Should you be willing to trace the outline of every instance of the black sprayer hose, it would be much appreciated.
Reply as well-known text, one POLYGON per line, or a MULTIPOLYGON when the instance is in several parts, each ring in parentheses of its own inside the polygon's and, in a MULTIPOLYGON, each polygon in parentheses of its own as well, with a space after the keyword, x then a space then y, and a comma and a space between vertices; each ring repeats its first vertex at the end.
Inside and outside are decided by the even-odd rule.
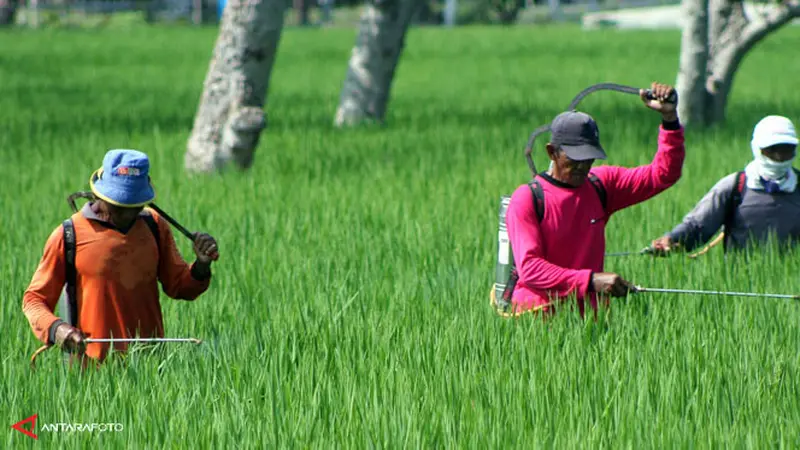
MULTIPOLYGON (((155 203, 150 203, 148 206, 155 210, 159 215, 176 228, 191 241, 194 242, 195 238, 193 233, 188 230, 156 205, 155 203)), ((67 201, 74 213, 78 211, 75 199, 82 198, 89 200, 94 200, 95 198, 94 194, 89 191, 85 191, 81 192, 77 192, 71 195, 67 199, 67 201)), ((220 255, 216 252, 210 256, 211 258, 216 261, 220 255)))
MULTIPOLYGON (((567 111, 571 111, 575 109, 582 99, 594 92, 601 90, 610 90, 630 94, 639 95, 640 89, 635 87, 612 83, 599 83, 586 88, 575 96, 568 106, 567 111)), ((533 160, 531 154, 535 140, 540 134, 550 131, 550 123, 535 129, 530 136, 525 149, 525 155, 533 177, 537 176, 537 171, 533 160)), ((672 94, 665 100, 669 103, 677 103, 677 93, 673 90, 672 94)), ((655 99, 650 89, 646 89, 645 92, 647 98, 651 100, 655 99)))

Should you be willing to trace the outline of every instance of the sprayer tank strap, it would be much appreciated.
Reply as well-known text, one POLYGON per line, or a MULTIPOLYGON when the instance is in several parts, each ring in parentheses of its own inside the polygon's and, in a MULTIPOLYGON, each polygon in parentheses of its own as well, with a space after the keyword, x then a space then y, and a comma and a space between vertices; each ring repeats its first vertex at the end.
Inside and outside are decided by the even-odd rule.
POLYGON ((76 244, 75 229, 71 218, 64 221, 62 225, 63 232, 64 248, 65 274, 66 277, 65 296, 66 303, 61 306, 65 317, 61 318, 71 325, 77 326, 78 320, 78 313, 76 291, 76 273, 75 264, 76 244))
MULTIPOLYGON (((543 188, 537 178, 534 178, 529 184, 533 198, 534 208, 536 212, 539 222, 543 221, 545 209, 545 196, 543 188)), ((590 172, 587 178, 590 183, 596 192, 602 205, 604 211, 607 211, 607 192, 601 180, 595 174, 590 172)))

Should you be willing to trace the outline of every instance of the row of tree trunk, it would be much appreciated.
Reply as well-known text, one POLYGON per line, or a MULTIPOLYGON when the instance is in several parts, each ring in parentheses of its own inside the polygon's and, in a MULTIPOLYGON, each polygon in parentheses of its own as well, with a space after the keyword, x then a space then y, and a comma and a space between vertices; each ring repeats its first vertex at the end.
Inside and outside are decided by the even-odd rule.
MULTIPOLYGON (((226 7, 220 27, 220 32, 204 84, 204 88, 185 156, 185 166, 189 171, 208 172, 219 170, 232 161, 241 169, 249 168, 253 162, 260 135, 268 124, 264 107, 267 98, 271 70, 274 63, 283 25, 283 18, 287 3, 281 0, 262 0, 254 1, 232 0, 226 7)), ((386 112, 392 80, 404 46, 406 32, 414 14, 422 4, 422 0, 375 0, 366 6, 362 14, 356 43, 352 51, 335 120, 337 126, 353 125, 368 120, 383 121, 386 112)))
MULTIPOLYGON (((287 2, 283 0, 231 0, 225 10, 185 157, 185 165, 188 171, 207 172, 219 170, 232 161, 243 170, 251 167, 261 132, 268 126, 264 108, 267 98, 270 76, 280 39, 287 2)), ((684 124, 707 126, 723 120, 735 73, 747 52, 766 36, 800 15, 800 0, 793 0, 754 18, 746 17, 743 2, 738 0, 683 0, 683 9, 686 19, 683 30, 677 87, 680 96, 679 113, 684 124)), ((363 12, 355 45, 351 54, 334 123, 341 127, 369 121, 382 122, 386 113, 393 79, 404 45, 406 33, 413 17, 423 4, 423 0, 370 0, 363 12)))

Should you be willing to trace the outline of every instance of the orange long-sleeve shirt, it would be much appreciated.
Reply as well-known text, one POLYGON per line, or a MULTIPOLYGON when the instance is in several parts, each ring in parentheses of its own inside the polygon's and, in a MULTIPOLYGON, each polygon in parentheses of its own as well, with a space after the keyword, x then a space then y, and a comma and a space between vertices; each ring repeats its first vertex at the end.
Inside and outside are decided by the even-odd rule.
MULTIPOLYGON (((148 210, 158 224, 161 254, 152 231, 140 217, 126 234, 95 217, 88 204, 82 210, 72 216, 75 230, 76 248, 75 258, 78 317, 77 327, 91 338, 164 337, 162 314, 159 301, 159 280, 167 296, 175 299, 194 300, 209 288, 210 278, 196 279, 191 267, 180 255, 168 223, 161 219, 155 211, 148 210)), ((66 281, 64 250, 63 229, 60 225, 49 235, 41 260, 29 286, 23 296, 22 308, 37 338, 44 343, 48 343, 50 326, 59 319, 53 312, 66 281)), ((110 345, 105 343, 87 344, 86 355, 91 358, 104 359, 110 345)), ((127 343, 114 343, 115 351, 126 351, 127 343)))

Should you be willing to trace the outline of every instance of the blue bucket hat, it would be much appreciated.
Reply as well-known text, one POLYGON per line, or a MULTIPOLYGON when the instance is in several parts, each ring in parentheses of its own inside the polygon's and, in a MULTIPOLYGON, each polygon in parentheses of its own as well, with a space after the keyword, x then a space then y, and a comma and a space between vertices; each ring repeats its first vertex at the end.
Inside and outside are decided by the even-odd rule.
POLYGON ((155 199, 155 193, 149 177, 149 160, 146 154, 136 150, 124 149, 115 149, 107 152, 104 158, 102 167, 96 170, 91 176, 89 181, 92 192, 99 198, 113 205, 123 207, 138 207, 147 205, 155 199))

